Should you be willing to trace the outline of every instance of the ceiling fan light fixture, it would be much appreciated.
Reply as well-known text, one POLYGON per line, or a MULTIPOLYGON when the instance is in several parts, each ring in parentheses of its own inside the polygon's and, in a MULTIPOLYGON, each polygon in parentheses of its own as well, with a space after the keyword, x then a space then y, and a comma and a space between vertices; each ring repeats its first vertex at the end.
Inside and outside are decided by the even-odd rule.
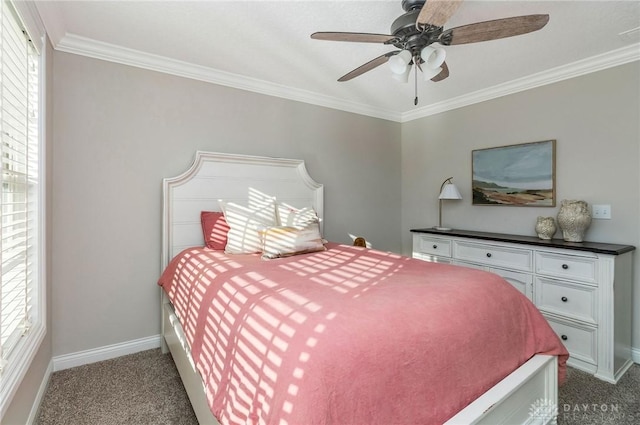
POLYGON ((407 50, 402 50, 401 52, 394 56, 390 58, 388 63, 391 70, 394 74, 399 74, 401 75, 405 73, 409 67, 408 65, 412 58, 411 52, 407 50))
POLYGON ((436 69, 440 67, 444 63, 446 56, 446 51, 442 48, 434 48, 430 46, 425 46, 421 51, 420 57, 424 60, 427 67, 432 69, 436 69))
POLYGON ((392 78, 396 81, 400 82, 401 83, 408 83, 409 74, 410 74, 412 66, 411 65, 407 65, 404 73, 398 73, 392 72, 392 78))

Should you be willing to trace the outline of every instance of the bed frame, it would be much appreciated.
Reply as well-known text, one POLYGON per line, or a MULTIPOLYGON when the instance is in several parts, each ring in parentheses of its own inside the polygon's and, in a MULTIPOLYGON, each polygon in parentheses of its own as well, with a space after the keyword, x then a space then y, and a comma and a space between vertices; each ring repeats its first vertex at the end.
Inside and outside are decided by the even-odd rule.
MULTIPOLYGON (((310 177, 302 160, 273 158, 198 151, 191 167, 180 176, 163 179, 162 271, 171 259, 184 248, 204 245, 200 221, 200 211, 205 210, 212 211, 219 210, 218 198, 246 204, 249 188, 276 196, 278 200, 296 207, 313 206, 321 219, 322 227, 323 207, 323 186, 310 177)), ((557 360, 555 356, 536 355, 452 418, 445 424, 556 424, 554 412, 557 405, 557 360)), ((190 355, 182 328, 168 299, 161 289, 162 338, 162 349, 164 353, 170 351, 200 425, 219 424, 208 407, 203 384, 190 355)))

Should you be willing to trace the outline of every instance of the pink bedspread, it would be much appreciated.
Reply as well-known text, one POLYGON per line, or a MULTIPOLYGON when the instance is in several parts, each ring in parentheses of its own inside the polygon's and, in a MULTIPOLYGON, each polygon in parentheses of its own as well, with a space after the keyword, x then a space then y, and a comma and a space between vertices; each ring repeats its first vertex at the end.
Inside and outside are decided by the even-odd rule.
POLYGON ((359 247, 329 244, 328 251, 266 261, 255 255, 230 255, 204 248, 186 249, 171 262, 159 282, 170 298, 183 325, 195 364, 203 377, 210 407, 222 424, 283 424, 290 425, 325 424, 441 424, 538 352, 558 356, 561 382, 564 378, 567 351, 536 308, 510 284, 494 274, 461 267, 426 262, 359 247))

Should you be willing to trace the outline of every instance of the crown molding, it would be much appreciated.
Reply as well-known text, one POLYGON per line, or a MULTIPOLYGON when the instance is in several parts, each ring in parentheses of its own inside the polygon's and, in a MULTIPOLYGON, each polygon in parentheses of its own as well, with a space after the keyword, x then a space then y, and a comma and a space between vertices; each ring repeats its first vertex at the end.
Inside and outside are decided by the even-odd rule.
POLYGON ((441 102, 433 104, 402 114, 401 122, 406 122, 443 112, 486 101, 511 94, 554 83, 640 60, 640 42, 615 50, 544 71, 464 95, 441 102))
POLYGON ((276 97, 402 123, 501 97, 613 67, 640 60, 640 42, 616 50, 531 75, 403 113, 337 98, 214 69, 115 45, 67 33, 53 46, 56 50, 174 75, 276 97))
POLYGON ((54 47, 57 45, 66 32, 64 25, 64 21, 60 15, 59 6, 53 1, 38 1, 34 3, 35 8, 40 16, 49 39, 54 47))
POLYGON ((169 74, 262 94, 306 103, 378 118, 399 122, 402 114, 392 111, 374 107, 369 105, 344 100, 301 89, 295 88, 235 74, 161 56, 102 42, 76 35, 67 33, 58 42, 54 49, 61 51, 169 74))

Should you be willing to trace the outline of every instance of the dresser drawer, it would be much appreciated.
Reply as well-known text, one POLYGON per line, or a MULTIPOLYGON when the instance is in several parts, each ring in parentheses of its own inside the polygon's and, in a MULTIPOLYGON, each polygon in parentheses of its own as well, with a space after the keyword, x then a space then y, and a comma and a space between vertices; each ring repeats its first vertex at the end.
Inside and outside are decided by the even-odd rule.
POLYGON ((592 328, 587 326, 583 327, 549 317, 545 316, 551 327, 560 338, 562 342, 569 352, 571 358, 578 359, 591 364, 597 364, 597 339, 596 328, 592 328))
POLYGON ((536 273, 554 277, 564 278, 578 280, 591 283, 596 283, 597 270, 597 259, 593 257, 561 254, 546 252, 536 252, 536 273))
POLYGON ((421 235, 416 235, 414 238, 414 252, 438 256, 451 257, 452 252, 451 247, 451 240, 421 235))
POLYGON ((532 250, 516 248, 511 247, 461 241, 454 241, 454 257, 459 260, 473 262, 515 270, 526 271, 532 271, 533 267, 533 254, 532 250))
POLYGON ((578 320, 592 324, 596 326, 598 322, 597 311, 597 306, 596 287, 540 277, 536 277, 535 282, 535 306, 542 311, 561 315, 571 319, 578 320))
POLYGON ((495 273, 502 277, 513 286, 526 296, 529 300, 534 301, 532 300, 533 294, 533 275, 531 274, 500 269, 490 268, 489 271, 495 273))
POLYGON ((488 271, 489 267, 485 265, 474 263, 465 262, 463 261, 454 260, 453 259, 452 264, 461 266, 478 270, 488 271))
POLYGON ((440 263, 451 264, 453 260, 449 257, 429 255, 414 251, 412 254, 413 258, 428 262, 440 263))

